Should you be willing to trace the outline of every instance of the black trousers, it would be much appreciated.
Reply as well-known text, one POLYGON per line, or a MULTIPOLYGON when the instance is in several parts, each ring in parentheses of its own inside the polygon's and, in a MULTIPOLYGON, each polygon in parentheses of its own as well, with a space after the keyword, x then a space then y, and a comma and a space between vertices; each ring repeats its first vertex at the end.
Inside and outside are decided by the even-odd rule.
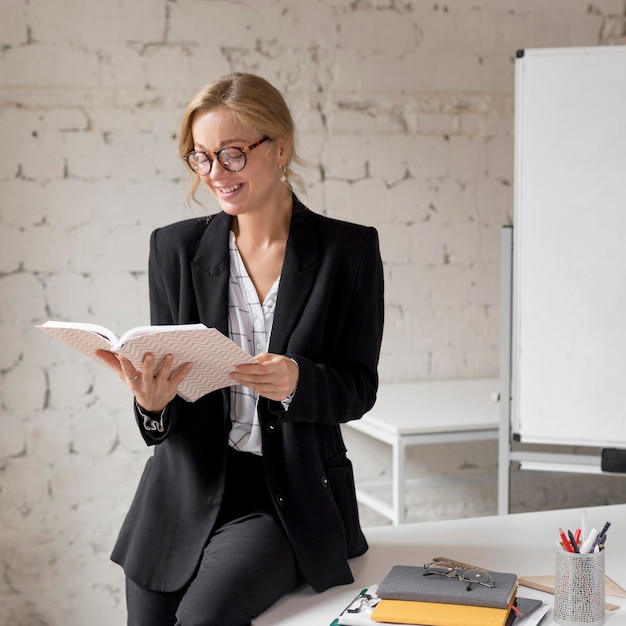
POLYGON ((226 495, 215 529, 206 545, 194 577, 183 589, 170 593, 156 592, 142 587, 127 578, 126 583, 128 626, 245 626, 301 581, 292 549, 284 530, 274 511, 265 482, 261 457, 228 449, 226 495))

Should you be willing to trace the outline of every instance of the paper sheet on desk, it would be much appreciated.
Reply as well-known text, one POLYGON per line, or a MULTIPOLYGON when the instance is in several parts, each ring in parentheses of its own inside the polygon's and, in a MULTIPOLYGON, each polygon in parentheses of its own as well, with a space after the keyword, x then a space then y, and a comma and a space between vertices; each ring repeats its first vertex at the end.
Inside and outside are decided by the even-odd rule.
MULTIPOLYGON (((608 595, 622 598, 626 598, 626 590, 608 576, 605 576, 605 593, 608 595)), ((552 592, 554 591, 555 583, 555 575, 548 575, 546 576, 527 576, 523 577, 523 580, 533 582, 550 587, 552 588, 552 592)))
MULTIPOLYGON (((553 594, 556 592, 554 582, 550 585, 539 582, 532 577, 518 577, 518 585, 553 594)), ((605 609, 610 611, 619 610, 620 605, 611 603, 605 601, 605 609)), ((537 578, 544 578, 542 577, 534 577, 537 578)))

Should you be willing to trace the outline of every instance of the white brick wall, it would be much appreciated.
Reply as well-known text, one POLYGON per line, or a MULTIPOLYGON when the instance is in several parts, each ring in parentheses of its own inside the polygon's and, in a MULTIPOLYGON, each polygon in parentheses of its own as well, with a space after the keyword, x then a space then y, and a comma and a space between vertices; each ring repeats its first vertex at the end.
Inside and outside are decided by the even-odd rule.
MULTIPOLYGON (((0 378, 0 623, 16 626, 107 626, 124 623, 123 576, 107 558, 148 453, 133 425, 127 394, 112 375, 32 328, 49 318, 95 321, 120 331, 148 321, 146 275, 148 236, 154 227, 200 212, 184 206, 188 177, 176 154, 176 135, 183 106, 202 84, 232 69, 261 73, 284 91, 298 123, 302 155, 311 163, 305 200, 316 211, 378 227, 385 266, 387 317, 381 371, 383 381, 494 376, 498 369, 499 231, 512 216, 513 60, 517 48, 625 43, 625 0, 492 0, 425 2, 418 0, 135 0, 4 0, 0 20, 0 378)), ((415 453, 411 460, 414 475, 448 472, 461 478, 495 470, 495 447, 479 443, 470 448, 415 453)), ((419 510, 426 516, 468 515, 495 512, 495 489, 469 483, 460 491, 420 492, 419 510)), ((389 471, 384 450, 350 437, 359 474, 378 475, 389 471)), ((519 506, 547 506, 554 494, 546 488, 539 499, 534 488, 520 488, 519 506)), ((588 483, 606 501, 615 495, 588 483)))

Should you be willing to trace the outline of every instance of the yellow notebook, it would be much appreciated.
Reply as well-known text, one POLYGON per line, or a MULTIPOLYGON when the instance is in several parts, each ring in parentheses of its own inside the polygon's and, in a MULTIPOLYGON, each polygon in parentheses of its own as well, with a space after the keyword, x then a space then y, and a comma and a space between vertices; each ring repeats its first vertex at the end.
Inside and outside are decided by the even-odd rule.
POLYGON ((509 607, 504 609, 464 605, 398 600, 381 599, 371 614, 371 620, 381 622, 400 624, 419 624, 429 626, 504 626, 510 613, 509 607))

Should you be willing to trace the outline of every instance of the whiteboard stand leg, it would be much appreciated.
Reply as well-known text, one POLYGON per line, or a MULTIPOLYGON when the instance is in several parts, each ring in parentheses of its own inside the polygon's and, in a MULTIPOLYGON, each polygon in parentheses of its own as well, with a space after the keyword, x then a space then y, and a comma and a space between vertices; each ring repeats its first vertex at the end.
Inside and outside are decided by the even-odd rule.
POLYGON ((498 485, 497 506, 499 515, 510 513, 511 422, 511 374, 512 352, 512 324, 513 256, 513 226, 504 226, 501 233, 501 288, 500 321, 500 423, 498 451, 498 485))

